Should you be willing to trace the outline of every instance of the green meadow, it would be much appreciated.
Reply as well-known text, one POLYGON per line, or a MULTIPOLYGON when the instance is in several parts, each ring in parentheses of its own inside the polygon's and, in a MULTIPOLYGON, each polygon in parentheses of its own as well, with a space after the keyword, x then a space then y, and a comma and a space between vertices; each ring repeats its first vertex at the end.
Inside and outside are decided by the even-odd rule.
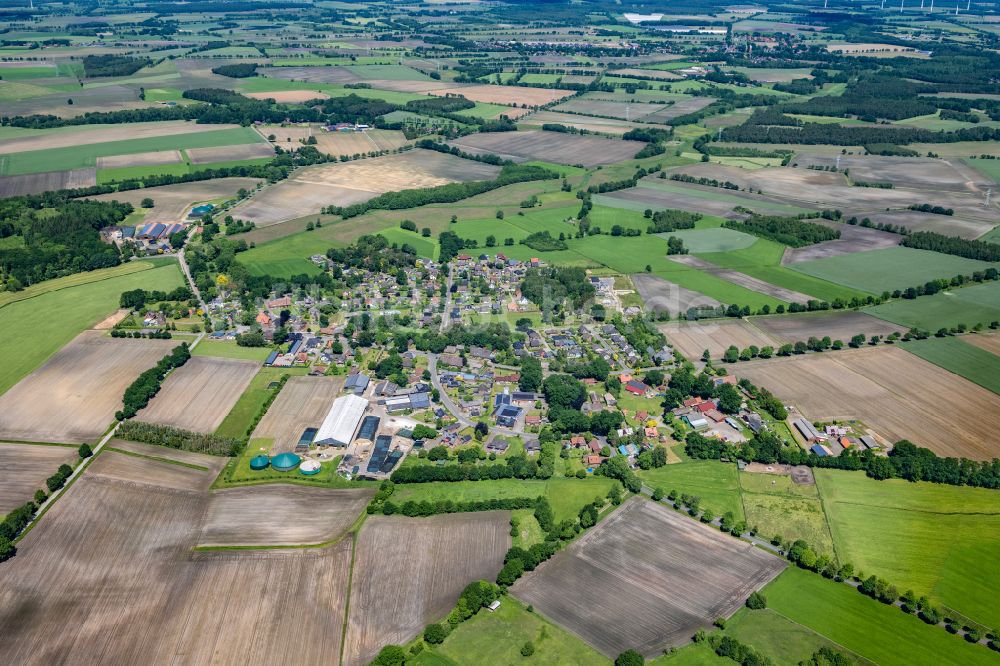
POLYGON ((680 494, 698 496, 701 500, 700 506, 720 516, 727 512, 731 511, 737 519, 744 519, 743 504, 741 500, 737 466, 710 460, 693 460, 677 464, 671 464, 660 468, 637 472, 645 485, 654 488, 662 488, 666 494, 675 489, 680 494))
POLYGON ((942 368, 967 379, 995 393, 1000 394, 1000 357, 957 337, 947 337, 945 338, 932 338, 904 343, 901 347, 911 353, 942 368))
POLYGON ((908 327, 915 327, 934 332, 943 327, 949 328, 962 324, 971 327, 978 323, 988 325, 994 321, 1000 321, 1000 282, 990 282, 941 292, 934 295, 908 300, 899 299, 865 309, 868 314, 908 327))
POLYGON ((995 556, 1000 550, 1000 495, 994 490, 899 480, 875 481, 859 473, 816 469, 815 473, 839 561, 853 563, 856 569, 885 578, 902 592, 910 588, 919 595, 925 595, 987 626, 1000 626, 1000 607, 996 602, 1000 589, 1000 560, 995 556))
POLYGON ((79 274, 41 283, 11 296, 17 298, 26 292, 30 295, 16 300, 10 298, 0 301, 0 355, 5 361, 0 367, 0 395, 43 363, 82 331, 95 325, 118 308, 120 295, 124 291, 138 288, 168 291, 184 283, 177 262, 171 261, 167 264, 147 262, 130 263, 114 268, 79 274), (137 264, 145 267, 137 271, 137 264))

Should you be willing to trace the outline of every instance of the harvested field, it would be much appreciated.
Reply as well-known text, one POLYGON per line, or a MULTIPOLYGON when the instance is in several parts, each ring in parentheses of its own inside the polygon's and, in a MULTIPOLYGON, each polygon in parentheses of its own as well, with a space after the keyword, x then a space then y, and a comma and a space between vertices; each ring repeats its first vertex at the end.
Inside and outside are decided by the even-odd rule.
POLYGON ((424 518, 407 518, 399 516, 370 516, 357 538, 354 569, 343 659, 344 666, 367 664, 384 644, 406 644, 430 622, 438 621, 452 609, 462 589, 470 582, 482 579, 492 581, 502 566, 504 555, 510 546, 509 511, 441 515, 424 518))
POLYGON ((113 125, 85 125, 49 130, 22 137, 0 140, 0 154, 7 154, 48 149, 72 147, 82 145, 169 136, 237 128, 239 125, 209 125, 183 121, 166 121, 162 122, 133 123, 113 125))
MULTIPOLYGON (((326 132, 313 128, 309 128, 318 142, 314 145, 319 151, 333 156, 363 154, 373 151, 394 150, 408 143, 402 132, 394 130, 382 130, 374 129, 363 132, 326 132)), ((279 141, 275 144, 285 149, 298 149, 298 145, 289 146, 279 141)), ((290 129, 304 129, 302 128, 286 128, 290 129)))
POLYGON ((261 100, 268 99, 272 99, 279 103, 302 103, 310 100, 319 99, 328 99, 330 96, 326 93, 318 91, 298 90, 286 90, 282 91, 264 92, 244 93, 248 97, 261 100))
POLYGON ((786 302, 796 302, 804 304, 813 299, 811 296, 780 287, 735 270, 719 267, 703 259, 690 255, 676 255, 668 258, 672 261, 701 270, 727 281, 757 292, 765 294, 786 302))
POLYGON ((522 119, 522 123, 539 126, 548 123, 560 124, 592 132, 620 135, 636 127, 642 127, 642 123, 627 122, 623 120, 575 115, 544 110, 532 113, 522 119))
POLYGON ((689 359, 694 361, 700 358, 706 348, 713 358, 719 358, 732 345, 742 350, 752 345, 761 348, 765 346, 777 347, 781 345, 752 324, 740 319, 728 319, 697 322, 680 322, 661 325, 660 329, 670 343, 689 359))
POLYGON ((532 604, 545 616, 611 657, 631 648, 651 658, 669 647, 686 644, 699 629, 709 629, 716 618, 729 616, 739 609, 751 592, 764 586, 784 569, 785 561, 651 501, 633 497, 614 513, 554 557, 520 579, 510 590, 518 599, 532 604))
MULTIPOLYGON (((204 663, 227 664, 268 663, 337 663, 351 556, 349 541, 324 549, 191 554, 205 502, 206 494, 111 479, 87 470, 20 545, 18 556, 0 570, 0 620, 6 659, 18 664, 87 663, 204 663)), ((131 458, 135 478, 144 478, 151 461, 131 458)), ((191 475, 198 471, 174 466, 191 475)))
POLYGON ((111 439, 106 446, 112 449, 132 453, 147 457, 164 459, 185 465, 206 468, 217 474, 228 460, 227 458, 148 444, 117 439, 111 439))
POLYGON ((905 333, 908 329, 861 312, 851 311, 836 311, 832 312, 805 313, 786 316, 781 315, 750 317, 749 322, 781 344, 807 340, 814 336, 818 338, 828 336, 833 340, 839 339, 846 342, 856 334, 863 334, 869 338, 873 335, 886 336, 894 332, 905 333))
POLYGON ((686 312, 693 307, 717 307, 721 304, 714 299, 692 290, 682 287, 659 276, 643 273, 632 275, 632 280, 636 290, 647 308, 654 311, 667 311, 673 316, 686 312))
POLYGON ((746 207, 761 214, 792 215, 809 212, 809 209, 781 202, 773 198, 749 193, 686 184, 659 178, 647 179, 640 180, 637 187, 594 196, 594 202, 613 207, 628 208, 641 211, 646 208, 659 209, 678 209, 732 219, 742 219, 746 216, 733 210, 738 206, 746 207))
POLYGON ((359 516, 374 493, 373 489, 329 489, 302 487, 281 483, 215 491, 210 496, 199 540, 199 546, 274 545, 315 544, 331 541, 343 533, 359 516))
POLYGON ((460 181, 492 179, 500 171, 498 167, 432 151, 414 150, 402 154, 342 163, 323 164, 299 170, 289 179, 269 187, 233 208, 231 212, 234 217, 255 222, 259 226, 265 226, 319 212, 324 207, 330 205, 343 206, 366 201, 384 192, 435 186, 460 181))
POLYGON ((92 441, 105 431, 113 419, 115 411, 121 408, 123 391, 142 372, 150 368, 177 344, 174 340, 112 339, 97 331, 84 331, 45 363, 0 397, 0 438, 29 441, 44 441, 74 443, 92 441))
MULTIPOLYGON (((917 189, 924 193, 940 190, 964 192, 978 192, 992 185, 986 177, 961 161, 930 158, 902 157, 867 155, 846 155, 840 157, 840 169, 849 170, 851 181, 878 182, 889 182, 900 188, 917 189)), ((836 166, 837 158, 827 155, 810 154, 808 150, 795 156, 796 162, 802 167, 813 165, 827 167, 836 166)))
POLYGON ((646 122, 664 122, 680 116, 696 112, 708 106, 717 100, 712 97, 699 96, 697 97, 690 97, 679 100, 665 109, 649 115, 642 119, 646 122))
POLYGON ((426 91, 431 95, 442 96, 451 93, 457 93, 471 101, 486 103, 535 107, 544 105, 572 95, 574 91, 567 90, 495 85, 470 85, 455 89, 435 89, 426 91))
POLYGON ((657 80, 666 81, 679 80, 684 77, 667 70, 646 69, 632 68, 616 70, 608 71, 607 75, 612 76, 620 75, 632 77, 640 77, 657 80))
POLYGON ((851 254, 870 250, 883 249, 897 246, 903 238, 899 235, 873 229, 821 219, 809 220, 837 230, 841 233, 840 239, 822 242, 800 248, 787 248, 782 257, 781 264, 785 266, 814 260, 851 254))
POLYGON ((86 470, 86 475, 135 485, 154 486, 158 488, 197 493, 206 492, 227 460, 221 457, 217 458, 209 469, 197 469, 187 466, 125 454, 109 450, 101 452, 86 470))
POLYGON ((948 236, 957 236, 968 239, 975 239, 990 231, 994 226, 993 222, 959 218, 915 211, 892 211, 871 214, 866 216, 875 224, 886 223, 905 227, 911 231, 929 231, 938 233, 948 236))
MULTIPOLYGON (((180 152, 176 150, 166 150, 164 151, 153 151, 141 153, 101 157, 97 157, 96 168, 101 169, 146 166, 155 166, 180 163, 182 159, 180 152)), ((218 150, 214 148, 209 150, 218 150)))
POLYGON ((57 171, 10 176, 0 176, 0 197, 9 197, 65 189, 89 187, 97 184, 95 168, 82 168, 63 171, 57 171))
POLYGON ((588 167, 618 162, 632 158, 646 144, 634 141, 622 141, 591 136, 574 135, 557 132, 531 131, 520 131, 515 133, 509 132, 479 133, 448 142, 449 144, 471 153, 491 153, 524 161, 534 159, 570 165, 582 165, 588 167))
POLYGON ((593 100, 575 98, 553 107, 554 111, 590 115, 605 116, 622 119, 633 119, 642 118, 652 113, 664 110, 666 105, 646 103, 628 103, 611 101, 593 100))
MULTIPOLYGON (((259 75, 269 78, 312 83, 331 83, 338 84, 359 82, 363 79, 351 71, 339 66, 304 66, 300 67, 265 67, 258 70, 259 75)), ((267 93, 268 97, 273 93, 267 93)))
MULTIPOLYGON (((1000 221, 1000 210, 983 209, 982 194, 975 188, 952 190, 937 189, 929 196, 927 186, 916 189, 895 188, 891 189, 856 187, 850 185, 843 173, 811 170, 804 168, 770 167, 750 171, 727 165, 699 163, 672 168, 669 172, 731 181, 741 187, 762 190, 769 197, 815 208, 840 208, 845 214, 862 216, 870 213, 885 212, 887 208, 904 209, 913 204, 923 204, 931 197, 935 204, 955 209, 956 216, 977 219, 1000 221)), ((879 175, 873 172, 871 179, 878 181, 879 175)), ((984 177, 978 176, 978 181, 985 182, 984 177)), ((975 173, 971 168, 963 167, 971 173, 975 173)), ((852 168, 851 177, 856 175, 852 168)))
POLYGON ((45 489, 45 480, 54 473, 61 464, 70 464, 79 458, 75 447, 49 445, 6 443, 0 442, 0 515, 5 515, 13 509, 31 500, 37 489, 45 489))
POLYGON ((888 346, 738 364, 732 372, 768 389, 785 402, 793 404, 810 420, 858 419, 890 441, 908 439, 943 456, 958 456, 986 460, 1000 456, 1000 446, 994 434, 1000 425, 1000 396, 921 359, 900 348, 888 346))
POLYGON ((156 222, 165 223, 179 222, 185 219, 185 212, 196 203, 234 197, 240 189, 253 190, 261 180, 250 178, 224 178, 210 180, 154 187, 99 195, 91 198, 99 200, 114 200, 132 203, 137 209, 142 199, 148 197, 154 199, 154 207, 147 212, 144 221, 150 223, 156 222))
POLYGON ((188 149, 186 152, 193 165, 202 164, 270 158, 274 156, 274 149, 266 143, 248 144, 207 148, 200 148, 188 149))
POLYGON ((987 333, 971 336, 965 336, 960 339, 996 355, 1000 357, 1000 335, 993 333, 987 333))
POLYGON ((334 400, 339 394, 344 382, 344 377, 319 377, 301 376, 290 378, 255 429, 252 435, 253 439, 268 439, 273 441, 272 454, 293 450, 306 427, 319 427, 329 410, 334 400))
POLYGON ((260 367, 257 362, 217 357, 194 356, 181 367, 172 372, 164 381, 161 389, 148 406, 136 415, 137 420, 175 427, 196 432, 209 433, 215 431, 240 397, 260 367))

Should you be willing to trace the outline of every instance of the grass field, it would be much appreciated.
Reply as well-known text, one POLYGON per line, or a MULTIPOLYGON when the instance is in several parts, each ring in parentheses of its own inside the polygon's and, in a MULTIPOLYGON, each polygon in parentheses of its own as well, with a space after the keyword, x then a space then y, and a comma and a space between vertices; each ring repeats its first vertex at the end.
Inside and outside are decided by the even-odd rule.
POLYGON ((264 361, 272 350, 266 347, 242 347, 231 341, 220 341, 208 339, 203 339, 194 350, 192 354, 196 356, 207 356, 238 359, 264 361))
MULTIPOLYGON (((831 302, 838 298, 849 300, 855 296, 864 297, 865 293, 856 289, 848 288, 827 279, 818 278, 781 266, 780 261, 787 246, 765 239, 759 239, 747 248, 737 248, 732 251, 712 253, 701 253, 701 257, 721 267, 734 269, 774 285, 813 296, 821 300, 831 302)), ((697 252, 692 247, 691 252, 697 252)))
POLYGON ((878 664, 908 666, 940 666, 944 664, 966 666, 995 663, 996 657, 981 646, 974 646, 940 629, 928 627, 917 618, 868 598, 848 586, 796 568, 790 568, 764 589, 769 607, 775 612, 878 664))
POLYGON ((685 248, 692 254, 723 253, 749 248, 754 245, 756 240, 754 236, 730 229, 721 227, 683 230, 658 234, 662 238, 677 237, 683 240, 685 248))
POLYGON ((507 596, 502 599, 500 608, 493 612, 482 610, 474 617, 458 626, 440 646, 429 646, 414 658, 407 658, 407 663, 419 666, 455 666, 479 662, 487 649, 490 663, 498 666, 519 665, 526 661, 519 651, 527 640, 533 643, 535 650, 529 661, 533 664, 557 666, 567 664, 596 666, 608 664, 605 657, 574 636, 535 613, 527 610, 524 605, 512 597, 507 596))
MULTIPOLYGON (((744 608, 739 611, 727 622, 724 634, 752 646, 760 652, 768 656, 778 664, 806 664, 814 652, 822 647, 831 647, 847 655, 849 651, 809 628, 792 620, 770 609, 754 611, 744 608)), ((856 663, 874 664, 857 654, 848 654, 856 663)))
POLYGON ((645 484, 653 488, 662 488, 666 493, 675 490, 680 494, 694 495, 701 498, 701 507, 710 510, 718 516, 731 511, 737 519, 744 519, 744 514, 740 491, 740 485, 736 466, 715 461, 698 461, 669 465, 656 469, 637 472, 645 484))
POLYGON ((263 405, 275 390, 267 388, 270 383, 278 381, 283 374, 294 375, 307 374, 308 368, 285 368, 261 367, 239 399, 216 430, 216 434, 220 436, 241 438, 246 436, 248 430, 253 420, 263 405))
POLYGON ((934 332, 943 327, 950 328, 960 324, 965 324, 970 327, 980 322, 987 325, 993 321, 1000 321, 1000 283, 992 282, 939 293, 932 296, 908 300, 898 300, 866 309, 869 314, 906 327, 916 327, 934 332))
POLYGON ((894 247, 802 262, 794 265, 794 270, 831 282, 855 289, 877 294, 887 290, 901 289, 922 284, 932 279, 949 278, 959 274, 966 275, 989 268, 992 264, 930 251, 899 247, 894 247))
POLYGON ((238 261, 245 266, 252 275, 268 275, 285 278, 300 274, 317 275, 322 271, 318 266, 310 261, 309 257, 315 254, 325 254, 327 250, 336 244, 312 232, 305 231, 263 244, 240 254, 238 261))
POLYGON ((406 501, 434 501, 445 499, 460 501, 546 496, 549 500, 557 521, 577 517, 580 508, 598 498, 603 498, 615 482, 605 477, 589 477, 585 479, 554 478, 545 481, 506 479, 482 481, 440 482, 413 484, 398 484, 392 498, 397 505, 406 501))
POLYGON ((141 180, 160 175, 174 175, 179 176, 203 170, 267 164, 270 158, 253 159, 195 164, 185 161, 180 163, 151 166, 121 167, 101 169, 97 170, 97 183, 102 184, 127 180, 141 180))
POLYGON ((1000 563, 994 555, 1000 548, 1000 496, 991 490, 898 480, 875 481, 859 473, 830 470, 814 470, 839 560, 852 562, 857 570, 877 574, 896 585, 901 592, 911 588, 919 595, 924 594, 987 626, 1000 626, 1000 608, 996 603, 1000 588, 1000 563))
POLYGON ((62 169, 71 169, 95 166, 97 158, 101 157, 158 151, 194 148, 204 148, 255 143, 264 141, 253 129, 246 127, 138 139, 115 141, 41 150, 29 151, 5 155, 0 160, 0 175, 18 175, 51 171, 55 163, 62 169))
POLYGON ((439 246, 435 238, 429 237, 424 237, 418 232, 413 232, 404 230, 397 226, 383 229, 376 233, 386 238, 392 244, 401 246, 406 245, 411 246, 419 256, 425 257, 431 259, 435 259, 439 251, 439 246))
POLYGON ((931 338, 902 344, 903 349, 919 357, 996 393, 1000 394, 1000 357, 990 352, 968 343, 960 338, 950 337, 946 338, 931 338))
MULTIPOLYGON (((784 302, 745 288, 689 266, 670 261, 666 256, 667 240, 647 236, 633 237, 614 237, 607 234, 569 241, 569 247, 576 253, 624 274, 643 272, 644 266, 649 265, 652 273, 688 289, 699 292, 724 303, 747 305, 756 309, 768 304, 772 309, 784 302)), ((541 257, 547 259, 547 253, 541 257)))
POLYGON ((966 160, 966 163, 995 182, 1000 184, 1000 160, 990 160, 976 159, 974 160, 966 160))
POLYGON ((94 325, 118 307, 120 293, 137 288, 168 291, 182 284, 182 277, 176 261, 156 268, 152 262, 141 262, 89 273, 83 273, 37 284, 0 301, 0 354, 5 360, 0 369, 0 393, 4 392, 37 367, 82 331, 94 325))
POLYGON ((805 539, 819 554, 834 555, 833 543, 816 486, 792 483, 790 476, 758 473, 740 473, 739 480, 747 521, 751 528, 756 528, 763 539, 779 535, 787 539, 805 539))

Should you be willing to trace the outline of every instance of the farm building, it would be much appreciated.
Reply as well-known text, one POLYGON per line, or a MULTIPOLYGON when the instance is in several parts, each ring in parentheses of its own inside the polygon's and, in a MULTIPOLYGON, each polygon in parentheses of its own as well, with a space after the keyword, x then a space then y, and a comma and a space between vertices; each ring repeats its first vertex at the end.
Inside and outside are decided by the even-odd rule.
POLYGON ((380 418, 372 415, 364 417, 357 435, 357 439, 361 440, 374 441, 380 422, 380 418))
POLYGON ((810 422, 803 418, 798 418, 793 421, 794 428, 795 427, 807 442, 823 442, 827 441, 827 437, 816 429, 810 422))
POLYGON ((360 395, 367 387, 370 381, 369 377, 362 373, 356 373, 348 376, 344 386, 345 389, 355 394, 360 395))
POLYGON ((347 395, 336 399, 332 405, 317 433, 314 442, 320 445, 347 446, 352 440, 367 407, 367 401, 355 395, 347 395))

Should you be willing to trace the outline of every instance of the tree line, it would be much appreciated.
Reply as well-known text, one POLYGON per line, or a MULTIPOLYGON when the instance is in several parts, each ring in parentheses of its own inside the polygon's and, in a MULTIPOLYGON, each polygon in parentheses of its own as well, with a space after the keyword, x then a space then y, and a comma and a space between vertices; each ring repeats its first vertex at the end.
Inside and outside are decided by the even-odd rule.
POLYGON ((116 434, 123 439, 156 445, 185 451, 196 452, 219 456, 233 456, 239 454, 244 444, 240 439, 219 436, 208 433, 197 433, 169 426, 147 423, 130 419, 122 422, 116 434))
POLYGON ((166 375, 170 371, 185 364, 192 357, 187 343, 182 343, 168 354, 161 358, 157 365, 152 368, 141 373, 126 389, 123 396, 123 408, 115 413, 116 420, 121 421, 134 417, 138 411, 147 406, 150 400, 157 394, 166 375))
POLYGON ((817 223, 805 221, 796 217, 769 216, 754 214, 748 219, 743 221, 728 220, 724 223, 725 227, 769 239, 788 246, 797 248, 840 238, 840 231, 817 223))
POLYGON ((908 234, 903 238, 901 245, 912 248, 927 250, 978 260, 992 262, 1000 261, 1000 244, 976 240, 970 240, 955 236, 947 236, 934 232, 921 231, 908 234))

